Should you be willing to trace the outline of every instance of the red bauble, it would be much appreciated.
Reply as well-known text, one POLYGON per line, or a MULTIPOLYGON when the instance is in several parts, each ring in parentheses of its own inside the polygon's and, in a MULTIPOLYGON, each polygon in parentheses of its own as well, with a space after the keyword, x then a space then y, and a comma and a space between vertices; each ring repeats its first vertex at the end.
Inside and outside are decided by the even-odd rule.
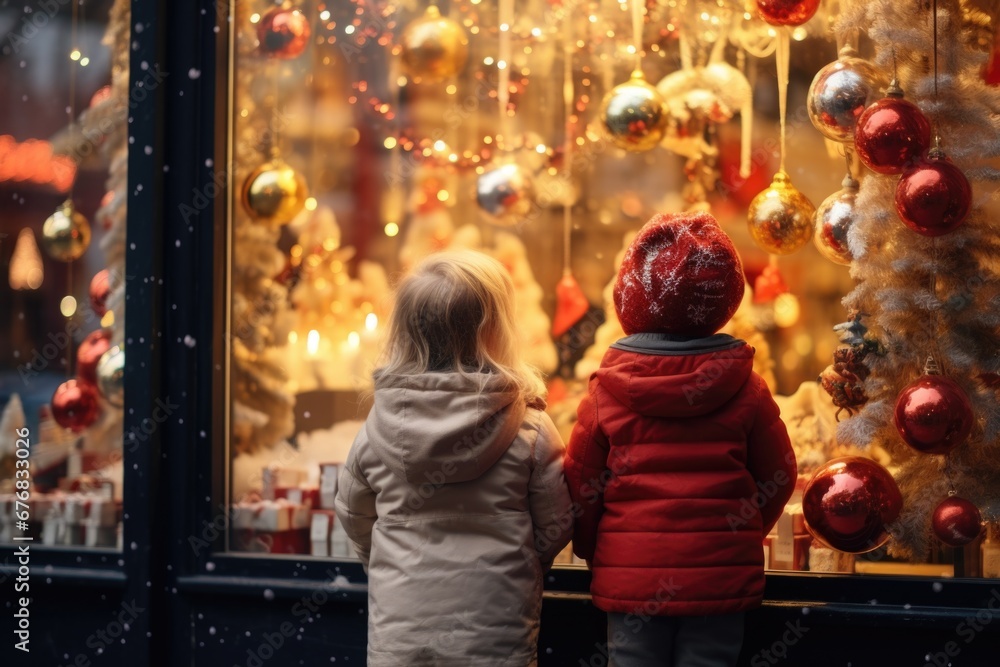
POLYGON ((937 237, 954 231, 965 219, 971 207, 972 193, 970 184, 963 172, 938 151, 932 151, 927 159, 914 164, 904 172, 896 189, 895 201, 897 212, 904 223, 915 232, 928 237, 937 237))
POLYGON ((77 377, 83 382, 90 385, 96 385, 96 367, 102 356, 110 348, 111 334, 110 330, 101 329, 92 332, 82 341, 77 351, 76 368, 77 377))
POLYGON ((110 230, 115 219, 105 210, 110 207, 115 197, 115 193, 112 189, 105 193, 100 202, 99 211, 101 214, 99 219, 104 230, 110 230))
POLYGON ((820 0, 757 0, 757 6, 760 17, 769 24, 781 26, 797 26, 806 22, 814 16, 820 4, 820 0))
POLYGON ((665 333, 695 338, 714 334, 733 316, 740 304, 744 293, 745 280, 739 256, 731 241, 712 215, 701 212, 654 216, 638 233, 626 251, 613 290, 615 308, 625 333, 665 333))
POLYGON ((94 275, 90 283, 89 290, 89 296, 91 305, 93 310, 98 317, 102 317, 107 311, 106 302, 110 292, 109 270, 103 269, 94 275))
POLYGON ((290 9, 274 8, 262 16, 257 27, 257 32, 261 51, 270 56, 285 59, 295 58, 302 54, 307 46, 311 32, 308 20, 304 14, 298 9, 290 9))
POLYGON ((788 292, 789 289, 777 265, 768 264, 757 277, 754 283, 753 303, 757 304, 763 304, 772 302, 779 296, 788 292))
POLYGON ((51 401, 51 409, 53 417, 59 425, 76 433, 80 432, 95 422, 99 413, 99 406, 97 392, 94 386, 75 379, 70 379, 60 385, 56 390, 51 401))
POLYGON ((859 157, 868 168, 881 174, 898 174, 912 162, 924 156, 931 145, 931 124, 919 108, 903 98, 900 89, 891 87, 887 96, 869 106, 859 117, 855 130, 855 144, 859 157))
POLYGON ((552 335, 557 338, 569 331, 589 310, 590 304, 575 278, 572 274, 568 273, 560 281, 556 288, 557 304, 552 326, 552 335))
POLYGON ((941 502, 935 510, 932 519, 933 530, 939 539, 947 545, 953 547, 960 547, 970 543, 978 537, 982 529, 982 517, 978 508, 971 501, 958 497, 950 497, 941 502))
POLYGON ((898 397, 894 414, 896 427, 904 441, 915 450, 927 454, 945 454, 964 442, 970 434, 973 424, 973 412, 968 396, 954 380, 940 375, 924 375, 905 388, 898 397))
POLYGON ((897 518, 902 507, 902 496, 891 474, 876 462, 862 457, 846 457, 832 460, 820 467, 806 486, 803 495, 803 513, 808 531, 822 543, 832 548, 849 553, 864 553, 878 548, 890 540, 886 526, 897 518))

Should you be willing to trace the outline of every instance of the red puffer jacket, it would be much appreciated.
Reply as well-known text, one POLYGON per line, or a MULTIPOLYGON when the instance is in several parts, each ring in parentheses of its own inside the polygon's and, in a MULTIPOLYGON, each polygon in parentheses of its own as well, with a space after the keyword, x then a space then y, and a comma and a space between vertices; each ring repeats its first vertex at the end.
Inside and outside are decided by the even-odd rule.
POLYGON ((778 519, 793 490, 796 473, 795 457, 778 409, 761 377, 752 371, 753 349, 744 342, 722 334, 695 341, 680 341, 662 334, 637 334, 620 340, 608 351, 590 382, 589 393, 580 406, 564 464, 575 511, 574 552, 591 565, 593 603, 605 611, 654 615, 699 615, 733 613, 760 606, 764 584, 762 540, 778 519))

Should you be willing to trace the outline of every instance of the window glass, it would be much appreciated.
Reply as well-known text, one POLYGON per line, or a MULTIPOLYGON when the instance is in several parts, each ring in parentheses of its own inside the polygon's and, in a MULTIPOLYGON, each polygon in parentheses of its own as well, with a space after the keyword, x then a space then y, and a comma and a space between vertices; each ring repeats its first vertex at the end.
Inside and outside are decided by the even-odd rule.
POLYGON ((0 7, 0 20, 5 36, 0 47, 0 74, 7 102, 0 109, 0 313, 0 461, 0 541, 7 544, 29 538, 36 546, 108 549, 121 549, 124 334, 124 249, 126 233, 129 3, 124 0, 91 0, 79 3, 56 2, 0 7))
MULTIPOLYGON (((878 445, 865 449, 837 438, 838 422, 861 406, 861 387, 868 320, 851 321, 840 300, 856 286, 846 267, 829 259, 845 247, 811 242, 812 211, 802 207, 806 237, 770 240, 802 247, 790 255, 768 255, 748 228, 748 209, 779 169, 779 83, 776 70, 777 31, 736 3, 697 0, 645 4, 641 69, 662 97, 668 119, 662 140, 642 145, 645 118, 620 126, 638 151, 623 150, 606 133, 614 112, 604 96, 628 80, 636 65, 631 6, 628 2, 518 1, 515 12, 497 0, 275 3, 255 0, 233 4, 230 141, 231 259, 229 306, 230 493, 236 509, 228 543, 232 551, 348 558, 351 551, 332 514, 336 475, 367 413, 371 379, 391 305, 391 286, 423 257, 447 248, 473 248, 492 254, 509 269, 516 288, 521 350, 549 381, 548 412, 567 441, 589 378, 612 343, 624 336, 612 302, 612 284, 629 241, 653 213, 710 209, 741 253, 748 288, 741 306, 724 330, 756 348, 754 367, 777 398, 797 456, 798 478, 764 479, 732 518, 738 525, 776 494, 772 487, 795 488, 790 504, 762 546, 770 569, 930 575, 977 574, 996 559, 997 537, 987 530, 962 552, 925 539, 918 551, 881 547, 855 556, 827 548, 806 530, 801 496, 813 474, 836 457, 863 456, 898 475, 905 453, 878 445)), ((845 162, 844 145, 827 140, 810 122, 807 94, 816 72, 837 59, 830 12, 823 7, 815 19, 792 30, 785 162, 795 187, 816 205, 842 188, 845 172, 864 173, 859 161, 845 162)), ((905 488, 909 522, 917 521, 912 489, 905 488)), ((568 549, 556 562, 561 566, 583 566, 568 549)), ((931 507, 924 503, 920 526, 929 527, 931 507)), ((871 58, 875 46, 862 38, 861 49, 871 58)))

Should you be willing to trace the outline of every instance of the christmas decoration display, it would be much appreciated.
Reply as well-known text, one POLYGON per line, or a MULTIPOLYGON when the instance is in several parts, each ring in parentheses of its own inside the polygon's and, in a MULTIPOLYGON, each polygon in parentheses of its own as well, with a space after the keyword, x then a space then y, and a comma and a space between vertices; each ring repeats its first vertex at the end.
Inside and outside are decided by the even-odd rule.
POLYGON ((79 433, 94 423, 99 415, 100 409, 96 390, 92 385, 76 379, 70 379, 60 385, 56 390, 51 400, 51 408, 54 419, 60 426, 75 433, 79 433))
MULTIPOLYGON (((962 7, 957 3, 939 1, 936 14, 926 5, 919 9, 894 3, 859 3, 843 7, 838 31, 863 30, 876 37, 873 63, 881 72, 895 70, 898 85, 882 100, 869 107, 857 123, 855 142, 860 157, 876 172, 863 178, 855 204, 860 214, 847 235, 853 262, 851 274, 858 284, 843 302, 848 311, 868 313, 867 323, 884 346, 884 354, 866 357, 870 373, 862 385, 869 401, 854 415, 838 424, 837 440, 863 448, 884 447, 904 500, 888 552, 895 557, 923 559, 936 545, 932 523, 943 494, 927 492, 944 484, 978 507, 987 521, 996 521, 1000 507, 1000 456, 1000 417, 995 390, 979 379, 1000 372, 995 301, 1000 291, 996 260, 1000 255, 989 204, 973 200, 963 222, 946 234, 929 239, 898 220, 901 213, 918 221, 917 198, 906 197, 907 208, 898 211, 896 193, 910 187, 891 175, 936 164, 927 151, 931 144, 931 127, 946 143, 949 158, 974 187, 994 187, 1000 146, 995 130, 1000 100, 980 75, 988 54, 966 39, 962 7), (924 374, 924 361, 931 354, 945 375, 924 374), (898 87, 907 89, 909 101, 899 98, 898 87)), ((963 190, 952 181, 935 195, 934 208, 963 190)))
POLYGON ((951 547, 961 547, 975 540, 982 531, 982 516, 978 508, 971 502, 963 498, 952 496, 941 502, 934 511, 932 519, 932 526, 935 534, 942 542, 951 547))
POLYGON ((755 0, 760 17, 771 25, 782 26, 797 26, 803 24, 814 16, 820 4, 819 0, 755 0))
POLYGON ((83 256, 89 245, 91 237, 91 231, 89 223, 85 217, 76 210, 71 200, 67 200, 59 209, 45 220, 42 229, 42 242, 47 253, 54 259, 65 262, 76 260, 83 256))
POLYGON ((101 357, 110 349, 111 330, 100 329, 89 334, 78 347, 76 358, 76 368, 77 378, 83 382, 92 385, 97 385, 97 367, 101 357))
POLYGON ((287 9, 276 6, 264 14, 260 19, 257 26, 257 34, 261 51, 269 56, 285 59, 296 58, 302 54, 308 45, 311 32, 308 20, 300 9, 287 9))
POLYGON ((858 216, 856 201, 859 185, 848 173, 842 183, 842 189, 825 199, 815 211, 815 232, 814 241, 821 254, 832 262, 849 266, 853 260, 848 243, 847 237, 858 216))
POLYGON ((245 209, 253 219, 275 227, 279 227, 291 221, 304 207, 309 192, 304 177, 298 172, 279 159, 274 159, 253 170, 247 178, 242 193, 242 198, 245 209))
POLYGON ((95 314, 102 317, 107 311, 107 302, 111 289, 109 274, 108 269, 102 269, 93 276, 89 286, 89 297, 91 306, 95 314))
POLYGON ((435 82, 457 75, 463 68, 468 56, 468 38, 464 29, 458 23, 447 17, 442 16, 437 5, 430 5, 421 16, 406 26, 401 37, 402 54, 401 59, 404 69, 415 81, 435 82))
POLYGON ((907 386, 900 394, 894 410, 895 423, 901 437, 913 449, 926 454, 946 454, 966 441, 973 427, 973 411, 968 397, 955 380, 939 375, 927 374, 907 386))
POLYGON ((870 105, 857 120, 854 143, 861 161, 870 169, 881 174, 899 174, 912 162, 924 156, 929 150, 931 143, 931 128, 929 120, 917 106, 904 98, 902 90, 894 80, 886 92, 886 96, 870 105))
POLYGON ((820 542, 832 548, 849 553, 863 553, 874 550, 886 544, 891 539, 887 528, 899 515, 903 502, 899 489, 891 474, 876 462, 862 457, 846 457, 831 460, 816 471, 804 490, 802 504, 807 530, 820 542))
POLYGON ((873 101, 879 87, 880 77, 872 64, 858 57, 857 52, 852 46, 846 45, 840 51, 838 59, 818 71, 810 86, 807 97, 807 111, 813 124, 826 138, 843 143, 853 143, 857 119, 873 101))
POLYGON ((590 305, 579 284, 571 273, 566 273, 556 286, 556 309, 552 327, 552 336, 557 337, 562 336, 588 312, 590 305))
POLYGON ((926 159, 911 166, 903 172, 895 193, 896 209, 902 221, 911 229, 924 236, 933 237, 951 233, 964 221, 971 207, 972 199, 971 186, 962 171, 949 161, 940 148, 932 150, 926 159))
POLYGON ((788 287, 781 273, 776 261, 771 260, 756 278, 754 284, 754 304, 764 304, 773 302, 780 296, 789 292, 788 287))
POLYGON ((22 402, 18 393, 12 393, 0 413, 0 475, 2 480, 16 480, 15 473, 16 469, 18 432, 27 425, 22 402))
POLYGON ((815 209, 811 202, 793 185, 786 172, 778 170, 770 186, 755 197, 749 206, 748 221, 751 236, 757 245, 768 252, 777 255, 785 255, 795 252, 809 241, 813 233, 815 209))
POLYGON ((99 360, 96 367, 96 382, 98 390, 107 402, 116 407, 122 407, 124 402, 124 387, 125 353, 121 346, 116 345, 106 351, 99 360))

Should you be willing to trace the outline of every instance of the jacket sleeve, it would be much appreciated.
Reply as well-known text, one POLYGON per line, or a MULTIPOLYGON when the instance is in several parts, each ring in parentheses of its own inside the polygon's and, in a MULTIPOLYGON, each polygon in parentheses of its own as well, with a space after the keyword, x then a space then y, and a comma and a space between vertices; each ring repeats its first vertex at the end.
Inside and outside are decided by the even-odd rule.
POLYGON ((760 388, 758 408, 754 424, 748 436, 747 466, 756 483, 757 489, 765 501, 761 509, 764 537, 768 534, 780 518, 783 508, 793 494, 797 476, 796 458, 785 426, 780 417, 780 411, 763 379, 755 375, 760 388))
POLYGON ((369 485, 359 462, 361 451, 365 446, 365 441, 359 438, 352 446, 346 463, 341 470, 338 477, 338 487, 335 502, 336 519, 341 523, 353 545, 367 573, 370 557, 372 529, 377 518, 376 507, 376 495, 369 485))
POLYGON ((574 553, 588 562, 592 561, 596 548, 598 524, 604 511, 604 488, 611 474, 608 468, 609 442, 600 429, 597 403, 594 396, 597 380, 591 379, 589 391, 578 408, 578 419, 572 432, 565 460, 565 471, 573 503, 572 510, 575 517, 574 532, 574 553))
POLYGON ((563 470, 563 459, 564 449, 561 437, 548 415, 541 411, 541 422, 533 453, 533 469, 529 482, 529 506, 534 529, 535 548, 544 569, 548 569, 558 554, 569 542, 572 534, 573 522, 570 497, 563 470))

